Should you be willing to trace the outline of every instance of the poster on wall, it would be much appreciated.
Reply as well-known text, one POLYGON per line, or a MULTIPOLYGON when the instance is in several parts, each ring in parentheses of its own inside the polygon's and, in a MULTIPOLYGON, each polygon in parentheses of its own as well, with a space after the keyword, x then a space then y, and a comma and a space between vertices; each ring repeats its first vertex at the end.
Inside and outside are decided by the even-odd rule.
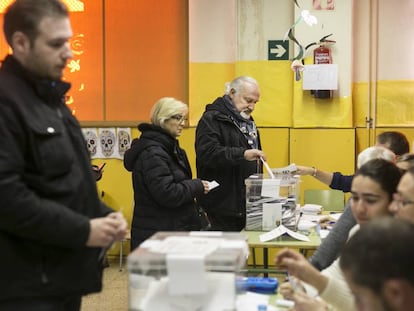
POLYGON ((97 157, 98 137, 96 128, 82 128, 82 130, 87 146, 90 156, 92 159, 97 158, 97 157))
POLYGON ((129 149, 131 144, 131 128, 84 128, 82 130, 90 155, 92 159, 97 159, 110 158, 123 159, 125 151, 129 149))
POLYGON ((313 9, 316 10, 334 10, 335 6, 334 0, 313 0, 313 9))
POLYGON ((123 158, 125 151, 129 149, 131 144, 131 129, 129 128, 117 128, 117 138, 118 152, 121 158, 123 158))
POLYGON ((97 158, 120 158, 120 156, 118 150, 116 135, 116 131, 115 128, 99 128, 98 131, 99 142, 98 143, 97 158))

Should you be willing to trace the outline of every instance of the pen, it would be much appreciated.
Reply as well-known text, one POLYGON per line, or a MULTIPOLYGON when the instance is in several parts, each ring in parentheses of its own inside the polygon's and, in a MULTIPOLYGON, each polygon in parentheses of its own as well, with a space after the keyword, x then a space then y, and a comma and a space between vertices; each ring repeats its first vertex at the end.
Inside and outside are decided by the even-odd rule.
MULTIPOLYGON (((108 250, 110 250, 116 241, 116 240, 115 236, 111 241, 106 247, 102 247, 98 256, 98 262, 104 261, 103 260, 108 250)), ((121 206, 118 212, 122 214, 123 216, 123 206, 121 206)), ((105 164, 104 162, 104 164, 103 167, 105 164)))
POLYGON ((287 271, 287 278, 292 288, 293 292, 295 292, 299 291, 301 287, 300 288, 299 282, 296 278, 290 275, 289 271, 287 271))
POLYGON ((106 162, 104 162, 99 168, 99 172, 103 172, 102 171, 106 164, 106 162))
POLYGON ((300 213, 295 225, 295 231, 299 230, 298 229, 298 225, 301 218, 303 214, 303 212, 300 212, 300 213))

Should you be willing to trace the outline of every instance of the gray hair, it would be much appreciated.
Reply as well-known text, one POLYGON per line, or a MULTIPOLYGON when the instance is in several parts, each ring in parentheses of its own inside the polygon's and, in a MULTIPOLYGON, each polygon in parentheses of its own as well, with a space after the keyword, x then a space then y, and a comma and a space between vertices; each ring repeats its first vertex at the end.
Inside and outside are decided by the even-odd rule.
POLYGON ((359 168, 363 165, 369 161, 373 159, 379 159, 379 158, 387 160, 393 162, 395 162, 396 158, 396 155, 390 150, 384 147, 380 146, 373 146, 365 149, 359 153, 357 161, 357 167, 359 168))
POLYGON ((232 89, 235 90, 236 93, 238 93, 244 88, 244 84, 247 83, 258 85, 258 83, 254 78, 247 76, 241 76, 236 78, 230 82, 226 82, 225 85, 225 94, 228 95, 229 95, 232 89))

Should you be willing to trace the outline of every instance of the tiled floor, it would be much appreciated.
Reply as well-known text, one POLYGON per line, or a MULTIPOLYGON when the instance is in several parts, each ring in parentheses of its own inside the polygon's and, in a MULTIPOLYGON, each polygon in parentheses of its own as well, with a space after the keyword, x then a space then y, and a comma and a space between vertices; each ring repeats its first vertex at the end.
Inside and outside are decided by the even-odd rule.
POLYGON ((117 258, 114 259, 110 261, 110 266, 104 270, 103 289, 101 293, 93 294, 83 297, 81 311, 128 311, 128 274, 124 263, 123 271, 119 271, 119 263, 117 258))

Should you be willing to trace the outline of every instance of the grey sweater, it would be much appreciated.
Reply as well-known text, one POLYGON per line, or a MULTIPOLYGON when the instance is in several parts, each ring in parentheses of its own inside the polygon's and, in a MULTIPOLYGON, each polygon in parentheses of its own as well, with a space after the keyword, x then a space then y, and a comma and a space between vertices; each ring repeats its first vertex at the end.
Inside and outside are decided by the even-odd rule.
POLYGON ((350 229, 357 223, 352 213, 350 205, 350 201, 348 200, 345 206, 344 212, 333 227, 329 234, 323 241, 316 251, 310 259, 311 264, 315 266, 317 269, 322 270, 330 266, 333 261, 338 257, 341 250, 344 244, 346 243, 350 229))

